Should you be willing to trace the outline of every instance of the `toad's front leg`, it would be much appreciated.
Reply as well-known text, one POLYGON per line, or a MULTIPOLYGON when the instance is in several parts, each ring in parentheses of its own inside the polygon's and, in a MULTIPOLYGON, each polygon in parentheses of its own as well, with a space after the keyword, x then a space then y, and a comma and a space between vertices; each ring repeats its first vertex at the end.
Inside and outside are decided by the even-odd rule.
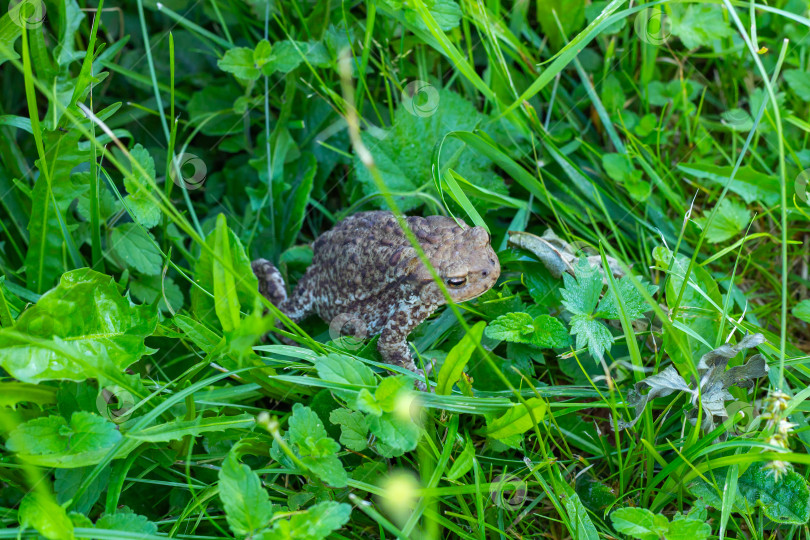
MULTIPOLYGON (((384 326, 377 344, 378 350, 386 363, 403 367, 419 375, 420 379, 424 379, 424 372, 416 367, 407 339, 409 334, 435 310, 436 306, 413 303, 404 306, 389 317, 384 326)), ((420 380, 416 385, 422 390, 426 389, 424 381, 420 380)))

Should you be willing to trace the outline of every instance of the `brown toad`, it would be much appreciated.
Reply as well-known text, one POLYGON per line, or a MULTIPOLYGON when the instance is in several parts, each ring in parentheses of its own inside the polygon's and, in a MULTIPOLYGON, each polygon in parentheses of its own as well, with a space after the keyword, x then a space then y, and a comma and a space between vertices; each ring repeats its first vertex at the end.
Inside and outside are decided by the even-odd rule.
MULTIPOLYGON (((408 335, 440 306, 446 303, 445 296, 403 232, 393 214, 385 211, 372 211, 351 215, 317 238, 313 244, 314 261, 288 298, 281 274, 271 263, 263 259, 253 260, 252 267, 259 280, 260 292, 291 319, 297 323, 313 312, 334 327, 351 327, 354 334, 363 337, 381 333, 377 347, 385 361, 419 373, 414 363, 407 340, 408 335)), ((435 270, 444 282, 454 302, 463 302, 481 295, 494 285, 500 274, 500 266, 487 232, 481 227, 459 226, 453 219, 440 216, 420 217, 412 216, 405 219, 435 270)))

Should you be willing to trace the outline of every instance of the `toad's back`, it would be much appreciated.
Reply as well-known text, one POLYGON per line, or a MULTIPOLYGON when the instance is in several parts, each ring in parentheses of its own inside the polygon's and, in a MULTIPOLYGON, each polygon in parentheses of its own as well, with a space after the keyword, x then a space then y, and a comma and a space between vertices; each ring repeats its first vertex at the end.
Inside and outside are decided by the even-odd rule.
MULTIPOLYGON (((313 244, 314 257, 312 266, 307 273, 311 281, 304 285, 313 292, 313 309, 326 321, 343 312, 354 312, 368 316, 369 312, 380 311, 381 319, 385 319, 401 298, 419 294, 420 284, 416 277, 416 269, 422 264, 392 213, 383 211, 373 211, 356 214, 338 223, 335 227, 318 237, 313 244)), ((428 258, 434 265, 441 264, 442 252, 447 250, 450 257, 457 247, 454 239, 459 238, 463 230, 454 220, 440 216, 420 217, 413 216, 405 218, 408 226, 414 233, 428 258)))

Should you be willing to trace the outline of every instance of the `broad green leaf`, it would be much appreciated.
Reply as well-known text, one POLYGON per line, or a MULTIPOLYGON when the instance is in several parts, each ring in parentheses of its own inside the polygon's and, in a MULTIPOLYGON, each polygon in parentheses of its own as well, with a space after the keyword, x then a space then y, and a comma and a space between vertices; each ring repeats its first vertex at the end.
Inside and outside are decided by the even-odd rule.
POLYGON ((79 487, 93 472, 95 466, 76 468, 60 468, 54 470, 54 485, 53 489, 57 504, 64 504, 70 502, 70 508, 75 512, 88 513, 99 499, 104 491, 108 488, 109 484, 111 468, 105 467, 91 482, 81 495, 76 496, 79 487))
POLYGON ((406 393, 411 393, 412 384, 406 376, 390 376, 384 378, 380 383, 375 392, 374 397, 383 412, 392 412, 397 409, 399 399, 406 393))
POLYGON ((255 64, 254 57, 254 50, 246 47, 235 47, 226 51, 225 55, 217 61, 218 67, 224 71, 231 73, 240 78, 250 80, 257 80, 261 74, 259 67, 255 64))
POLYGON ((373 416, 367 417, 370 431, 378 438, 378 451, 386 457, 395 457, 415 449, 419 439, 419 428, 409 416, 404 416, 396 413, 384 413, 379 416, 373 416), (379 443, 385 445, 380 448, 379 443))
POLYGON ((73 242, 72 238, 66 237, 60 222, 65 224, 68 209, 75 198, 89 187, 72 179, 72 170, 89 159, 89 153, 79 145, 80 133, 76 130, 71 130, 65 134, 60 131, 48 131, 43 134, 43 142, 48 161, 49 174, 42 173, 42 164, 38 159, 35 165, 41 170, 34 185, 30 218, 28 224, 29 243, 25 261, 27 288, 37 293, 41 293, 51 288, 59 276, 67 269, 63 260, 63 251, 70 249, 67 244, 73 242))
POLYGON ((651 187, 650 183, 642 179, 643 172, 634 168, 628 156, 621 154, 612 153, 602 155, 602 163, 608 176, 614 181, 624 185, 633 199, 640 202, 646 200, 649 196, 651 192, 651 187))
POLYGON ((352 450, 359 452, 367 448, 368 438, 368 424, 364 415, 360 412, 341 408, 333 410, 330 414, 330 421, 334 424, 340 425, 341 429, 340 443, 352 450))
MULTIPOLYGON (((742 205, 734 202, 726 198, 721 201, 717 212, 713 220, 706 233, 706 240, 711 243, 717 243, 726 241, 736 236, 744 230, 751 220, 751 212, 742 205)), ((695 221, 701 228, 705 229, 711 210, 704 211, 704 217, 695 219, 695 221)))
POLYGON ((28 3, 21 2, 10 8, 0 19, 0 65, 10 59, 19 59, 20 57, 14 49, 15 42, 21 37, 23 26, 16 23, 19 22, 20 10, 24 8, 28 3))
MULTIPOLYGON (((444 31, 448 31, 458 27, 462 14, 461 9, 455 0, 422 0, 425 6, 432 16, 439 28, 444 31)), ((390 9, 392 13, 401 13, 406 23, 418 30, 429 30, 429 28, 420 15, 410 2, 399 0, 383 0, 380 5, 390 9)))
POLYGON ((319 377, 323 380, 351 385, 373 387, 377 385, 377 380, 372 370, 364 364, 353 358, 348 356, 336 354, 330 354, 330 355, 318 358, 315 362, 315 367, 319 377))
POLYGON ((671 11, 671 32, 680 38, 686 48, 691 49, 704 45, 709 46, 716 40, 732 35, 732 30, 724 15, 724 10, 718 5, 702 4, 673 5, 671 11))
POLYGON ((546 0, 537 4, 537 19, 544 34, 548 37, 555 52, 563 47, 566 43, 568 38, 577 30, 581 29, 585 22, 585 0, 546 0), (562 36, 559 29, 562 28, 562 36))
POLYGON ((41 491, 34 491, 27 494, 20 503, 18 511, 18 520, 23 528, 31 527, 50 540, 72 540, 74 536, 74 528, 64 509, 41 491))
POLYGON ((662 537, 668 531, 669 525, 667 518, 659 514, 655 514, 649 510, 641 508, 626 507, 617 509, 610 515, 613 526, 616 531, 643 540, 656 540, 662 537))
MULTIPOLYGON (((680 374, 688 378, 693 373, 695 360, 711 350, 713 341, 719 330, 719 324, 715 307, 723 304, 717 282, 704 268, 694 265, 684 292, 676 319, 677 325, 673 326, 671 332, 664 332, 664 348, 673 360, 680 374), (680 339, 687 344, 690 352, 689 356, 685 357, 677 343, 680 339), (682 330, 679 325, 683 325, 689 332, 682 330)), ((679 253, 673 262, 673 254, 667 248, 658 246, 653 251, 653 256, 660 268, 667 269, 672 268, 665 283, 665 297, 668 309, 673 309, 677 301, 689 263, 689 258, 679 253)))
POLYGON ((520 312, 514 312, 499 316, 488 325, 485 332, 486 336, 491 339, 501 340, 518 343, 524 343, 528 344, 532 342, 535 330, 532 317, 528 313, 520 312))
POLYGON ((274 522, 271 530, 265 531, 257 536, 257 540, 321 540, 347 523, 351 514, 351 508, 349 504, 332 501, 324 501, 314 505, 305 511, 296 513, 288 520, 283 519, 274 522))
POLYGON ((133 219, 147 229, 153 227, 159 223, 161 216, 160 210, 151 197, 155 183, 156 173, 154 160, 146 149, 139 143, 130 151, 131 159, 141 167, 135 166, 134 162, 130 162, 130 168, 132 175, 137 181, 128 176, 124 176, 124 185, 128 194, 124 199, 127 207, 133 215, 133 219), (140 169, 146 171, 145 176, 140 169))
POLYGON ((270 75, 275 72, 288 73, 300 65, 306 59, 309 63, 315 67, 324 67, 329 65, 330 61, 326 48, 319 42, 311 41, 307 42, 283 40, 273 44, 272 52, 268 61, 262 68, 262 72, 266 75, 270 75))
POLYGON ((512 407, 503 415, 487 423, 487 427, 482 432, 488 437, 499 440, 506 439, 514 435, 522 434, 534 426, 535 422, 539 425, 543 419, 548 406, 542 398, 530 398, 527 402, 529 409, 522 403, 512 407))
POLYGON ((758 200, 768 205, 774 205, 778 203, 780 196, 779 178, 774 174, 767 174, 759 172, 748 166, 743 166, 738 169, 732 181, 730 178, 733 166, 720 166, 704 163, 691 163, 677 166, 678 170, 699 179, 706 179, 721 187, 729 184, 730 190, 740 196, 748 204, 758 200))
POLYGON ((329 437, 321 420, 315 412, 299 403, 293 405, 293 413, 289 420, 289 429, 287 436, 303 463, 322 480, 335 487, 342 487, 346 485, 348 478, 346 471, 336 454, 340 449, 340 445, 329 437))
POLYGON ((174 440, 179 440, 186 436, 196 437, 203 433, 223 431, 227 429, 250 429, 255 423, 254 417, 248 414, 233 416, 204 417, 193 420, 177 420, 167 423, 150 427, 134 432, 127 432, 126 437, 146 442, 166 442, 174 440))
POLYGON ((98 463, 121 438, 121 434, 113 423, 93 413, 79 411, 72 415, 69 423, 61 416, 52 416, 36 418, 20 425, 9 434, 7 444, 8 449, 16 453, 17 457, 25 462, 48 467, 81 467, 98 463))
POLYGON ((97 520, 95 527, 98 529, 120 531, 146 535, 157 535, 157 524, 151 521, 145 516, 136 514, 132 512, 119 511, 113 514, 105 514, 97 520))
POLYGON ((231 332, 238 328, 240 323, 240 304, 236 289, 236 281, 234 275, 235 270, 232 264, 231 250, 229 232, 224 214, 218 214, 215 232, 214 253, 216 258, 213 258, 213 279, 215 310, 224 331, 231 332))
POLYGON ((570 342, 569 335, 563 323, 558 319, 549 315, 540 315, 533 320, 534 333, 533 339, 531 344, 541 348, 559 348, 568 346, 570 342))
POLYGON ((268 526, 273 515, 273 506, 269 499, 269 495, 263 487, 259 476, 246 465, 239 462, 240 447, 238 443, 231 450, 223 461, 219 474, 219 496, 222 501, 228 524, 235 535, 250 536, 268 526))
POLYGON ((477 345, 480 341, 486 325, 485 321, 480 321, 472 327, 450 351, 447 356, 439 372, 437 381, 436 394, 441 395, 449 395, 455 382, 459 379, 464 369, 477 345))
POLYGON ((194 276, 197 283, 207 291, 215 295, 216 300, 196 287, 191 287, 191 300, 193 312, 199 320, 216 328, 220 328, 219 312, 222 312, 228 322, 234 323, 234 305, 239 306, 252 306, 258 293, 258 281, 252 271, 249 260, 240 241, 232 231, 224 225, 219 225, 219 217, 217 228, 206 236, 206 244, 211 250, 220 254, 229 253, 229 258, 226 263, 236 274, 226 273, 232 277, 236 295, 234 299, 230 295, 235 291, 224 281, 226 272, 221 262, 215 260, 206 249, 201 252, 194 267, 194 276), (215 287, 219 287, 220 295, 216 295, 215 287), (222 296, 227 290, 228 296, 222 296), (217 275, 221 279, 214 279, 217 275))
POLYGON ((257 68, 261 69, 271 58, 273 48, 268 40, 262 39, 257 45, 253 52, 253 61, 257 68))
POLYGON ((794 316, 805 322, 810 323, 810 300, 802 300, 793 308, 792 312, 794 316))
POLYGON ((530 344, 542 348, 550 348, 563 347, 569 344, 568 332, 560 321, 548 315, 541 315, 534 319, 529 314, 522 312, 513 312, 498 317, 487 326, 485 333, 490 339, 498 339, 514 343, 530 344))
POLYGON ((351 405, 354 408, 365 413, 375 416, 380 416, 383 412, 381 405, 373 394, 367 389, 363 387, 357 394, 351 405))
POLYGON ((769 519, 777 523, 801 525, 807 523, 810 518, 810 489, 805 479, 795 471, 791 471, 785 474, 778 480, 765 469, 753 462, 739 478, 738 488, 751 505, 757 505, 761 507, 769 519))
POLYGON ((665 536, 666 540, 704 540, 710 537, 712 532, 712 528, 710 524, 702 520, 688 519, 679 519, 676 517, 669 525, 669 529, 665 536))
POLYGON ((0 365, 18 380, 32 383, 53 379, 82 381, 88 378, 97 378, 110 361, 120 371, 150 352, 143 340, 154 332, 157 322, 155 310, 149 306, 136 306, 120 294, 112 278, 89 269, 79 269, 63 274, 59 286, 43 295, 35 305, 23 312, 11 329, 0 329, 0 365), (81 364, 75 358, 83 359, 81 364))
POLYGON ((806 102, 810 102, 810 72, 797 70, 787 70, 782 74, 789 86, 796 94, 802 100, 806 102))
POLYGON ((110 239, 112 249, 119 260, 123 261, 127 267, 140 273, 151 276, 155 276, 161 273, 162 265, 162 256, 159 248, 151 234, 145 231, 135 223, 125 223, 115 227, 112 231, 110 239))
MULTIPOLYGON (((452 132, 473 130, 486 121, 486 117, 479 112, 470 102, 454 92, 436 87, 416 80, 410 90, 416 93, 416 99, 400 105, 397 109, 390 129, 377 134, 378 140, 368 140, 376 164, 387 188, 392 191, 411 192, 427 184, 434 176, 434 171, 440 179, 449 167, 470 183, 499 195, 508 195, 508 189, 500 178, 494 173, 492 162, 486 154, 470 147, 456 137, 445 137, 452 132), (434 147, 441 143, 440 170, 433 171, 434 160, 431 152, 423 149, 434 147)), ((355 174, 366 195, 378 194, 378 188, 366 167, 355 157, 355 174)), ((423 204, 425 199, 413 196, 396 196, 395 200, 402 211, 411 210, 423 204)), ((380 199, 373 199, 382 207, 385 203, 380 199)))

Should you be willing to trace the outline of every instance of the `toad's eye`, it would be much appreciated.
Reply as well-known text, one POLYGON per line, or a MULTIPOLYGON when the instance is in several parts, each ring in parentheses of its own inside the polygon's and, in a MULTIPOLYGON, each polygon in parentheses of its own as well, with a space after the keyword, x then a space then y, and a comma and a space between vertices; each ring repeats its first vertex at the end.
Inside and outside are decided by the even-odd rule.
POLYGON ((456 288, 463 286, 466 282, 466 277, 452 277, 447 280, 447 284, 451 287, 456 288))

